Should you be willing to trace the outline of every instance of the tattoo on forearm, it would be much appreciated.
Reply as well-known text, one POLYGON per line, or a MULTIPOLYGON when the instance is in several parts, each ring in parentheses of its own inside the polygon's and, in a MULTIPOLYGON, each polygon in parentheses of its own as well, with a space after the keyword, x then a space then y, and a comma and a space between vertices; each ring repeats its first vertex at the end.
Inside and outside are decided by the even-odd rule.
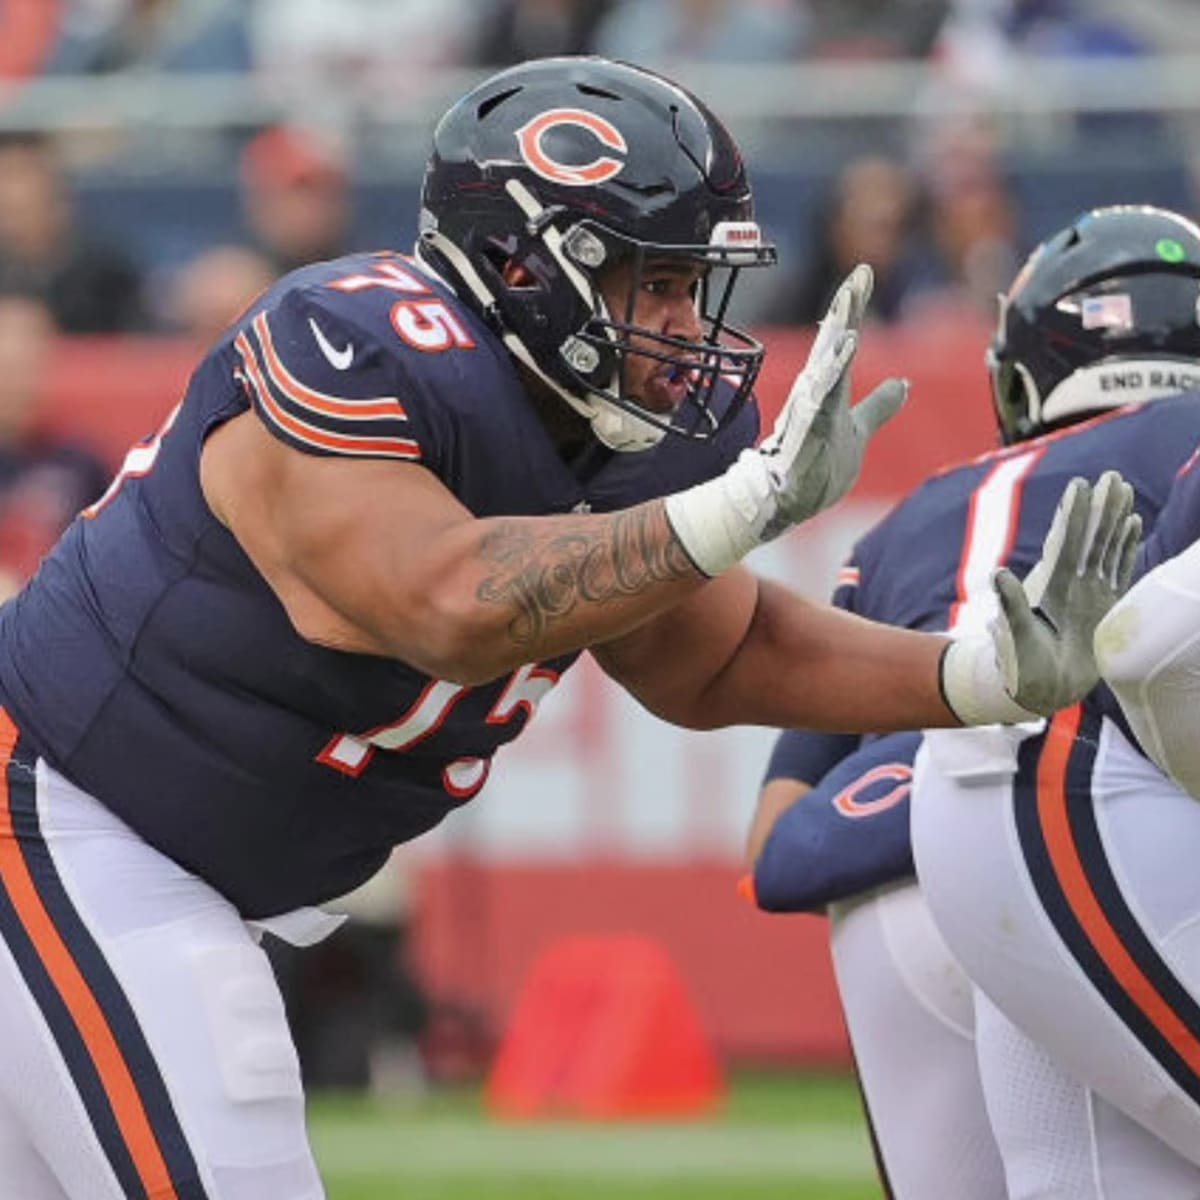
POLYGON ((567 616, 581 603, 603 603, 612 599, 637 595, 657 583, 694 576, 695 569, 670 527, 660 506, 642 505, 604 517, 588 516, 550 536, 531 534, 529 524, 515 520, 503 522, 486 536, 480 546, 481 557, 496 567, 477 587, 477 598, 483 602, 509 605, 516 611, 507 629, 514 645, 533 645, 555 621, 567 616))

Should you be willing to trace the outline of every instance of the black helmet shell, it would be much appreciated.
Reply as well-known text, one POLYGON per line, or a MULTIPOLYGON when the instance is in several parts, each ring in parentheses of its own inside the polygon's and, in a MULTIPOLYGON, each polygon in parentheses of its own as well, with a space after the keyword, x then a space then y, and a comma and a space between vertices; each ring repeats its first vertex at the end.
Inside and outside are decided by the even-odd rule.
POLYGON ((1168 210, 1147 206, 1112 206, 1089 211, 1040 245, 1027 260, 1001 303, 998 327, 988 352, 997 415, 1004 441, 1016 441, 1106 408, 1180 391, 1178 371, 1154 370, 1162 362, 1200 362, 1200 229, 1191 220, 1168 210))
POLYGON ((592 419, 598 405, 615 405, 635 415, 634 423, 703 438, 729 422, 748 396, 762 360, 762 345, 724 319, 738 269, 774 263, 774 249, 761 241, 741 154, 728 131, 702 102, 670 80, 632 65, 591 57, 545 59, 521 64, 489 78, 453 106, 436 127, 422 194, 420 251, 498 331, 513 354, 592 419), (632 303, 646 259, 684 257, 711 268, 729 268, 724 288, 702 288, 703 341, 685 341, 631 325, 632 303), (640 407, 623 394, 625 354, 645 353, 689 375, 689 414, 663 418, 640 407), (605 267, 626 256, 635 263, 626 311, 609 313, 597 282, 605 267), (718 416, 712 403, 720 377, 735 380, 735 395, 718 416), (522 268, 519 286, 508 275, 514 263, 522 268))

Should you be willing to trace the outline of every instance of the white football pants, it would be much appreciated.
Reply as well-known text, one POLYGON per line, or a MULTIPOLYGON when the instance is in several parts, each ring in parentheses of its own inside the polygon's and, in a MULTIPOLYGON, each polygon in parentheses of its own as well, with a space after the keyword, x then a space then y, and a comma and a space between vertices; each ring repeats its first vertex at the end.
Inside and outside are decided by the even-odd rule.
POLYGON ((914 775, 912 828, 918 876, 930 910, 951 951, 980 990, 976 1005, 977 1050, 988 1108, 1014 1200, 1195 1200, 1200 1196, 1200 807, 1128 744, 1116 726, 1075 707, 1057 715, 1045 735, 1009 730, 1009 763, 996 753, 996 731, 953 730, 928 733, 914 775), (988 739, 986 763, 973 770, 971 747, 973 737, 988 739))
POLYGON ((0 731, 0 815, 0 1196, 13 1200, 317 1200, 324 1195, 308 1145, 298 1064, 271 969, 254 936, 232 907, 207 885, 152 849, 105 809, 45 765, 22 754, 16 732, 6 718, 0 731))
POLYGON ((890 1191, 895 1200, 930 1200, 941 1197, 977 1200, 1005 1200, 1003 1166, 987 1118, 975 1054, 972 986, 939 936, 917 884, 901 882, 831 907, 831 948, 837 981, 863 1093, 890 1191))

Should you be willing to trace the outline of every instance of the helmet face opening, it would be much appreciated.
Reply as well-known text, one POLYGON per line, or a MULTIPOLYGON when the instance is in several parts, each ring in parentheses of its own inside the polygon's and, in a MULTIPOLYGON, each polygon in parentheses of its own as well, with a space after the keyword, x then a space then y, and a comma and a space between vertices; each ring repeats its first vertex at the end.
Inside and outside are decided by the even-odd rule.
POLYGON ((439 124, 423 190, 421 248, 499 334, 512 355, 588 419, 600 440, 617 449, 644 449, 668 433, 703 441, 729 425, 748 400, 763 359, 763 345, 728 319, 741 270, 775 264, 775 253, 756 226, 741 156, 728 132, 700 101, 670 81, 640 68, 596 58, 563 58, 524 63, 488 80, 456 105, 439 124), (665 262, 700 271, 695 303, 699 333, 648 329, 634 319, 645 276, 665 262), (680 402, 669 412, 643 403, 629 389, 647 361, 659 363, 673 386, 685 382, 680 402), (609 272, 620 266, 629 271, 628 292, 614 296, 609 272))
POLYGON ((1035 249, 1000 304, 998 325, 987 354, 996 414, 1003 440, 1008 444, 1109 408, 1161 398, 1195 386, 1200 355, 1200 228, 1178 214, 1147 206, 1116 206, 1091 211, 1035 249))
POLYGON ((624 303, 607 301, 602 291, 603 269, 588 269, 594 315, 562 348, 563 359, 582 390, 630 413, 657 429, 704 441, 732 422, 750 397, 764 357, 763 343, 729 321, 728 312, 742 267, 773 264, 775 250, 757 240, 757 227, 745 222, 738 232, 740 245, 671 245, 651 244, 622 237, 591 222, 581 222, 565 239, 567 253, 578 259, 581 250, 591 261, 597 258, 594 238, 604 249, 603 262, 624 263, 628 269, 624 303), (694 339, 657 331, 636 322, 637 299, 647 274, 675 264, 687 272, 698 272, 695 288, 695 307, 701 335, 694 339), (674 411, 660 412, 645 407, 630 393, 629 367, 634 359, 652 360, 672 378, 686 382, 682 401, 674 411), (724 392, 720 406, 716 397, 723 382, 724 392))

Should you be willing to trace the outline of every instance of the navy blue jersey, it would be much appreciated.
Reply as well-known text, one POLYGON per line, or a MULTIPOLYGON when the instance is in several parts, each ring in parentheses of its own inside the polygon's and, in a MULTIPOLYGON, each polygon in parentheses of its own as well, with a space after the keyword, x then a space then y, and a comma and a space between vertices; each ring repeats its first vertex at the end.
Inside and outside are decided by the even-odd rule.
POLYGON ((1140 549, 1134 578, 1145 574, 1165 561, 1178 555, 1200 538, 1200 450, 1196 450, 1186 461, 1177 473, 1167 501, 1140 549))
POLYGON ((646 453, 601 457, 581 482, 558 456, 499 341, 450 291, 406 257, 382 254, 354 256, 297 271, 272 288, 199 365, 183 401, 159 435, 133 450, 113 487, 69 529, 29 586, 0 612, 0 699, 39 752, 59 771, 107 805, 149 842, 214 885, 248 916, 267 916, 344 893, 372 875, 394 844, 426 831, 481 788, 495 750, 520 732, 537 702, 578 655, 530 665, 487 685, 469 688, 430 678, 399 661, 323 648, 299 638, 279 601, 203 500, 198 471, 203 440, 216 426, 252 407, 269 431, 303 453, 395 459, 397 470, 428 469, 478 517, 614 510, 691 485, 723 470, 757 435, 758 415, 750 405, 725 434, 707 444, 670 437, 646 453))
MULTIPOLYGON (((1077 474, 1094 480, 1104 469, 1118 468, 1134 488, 1136 506, 1148 527, 1164 504, 1173 481, 1200 441, 1200 394, 1188 394, 1104 414, 1073 427, 996 451, 940 473, 918 487, 857 543, 839 578, 834 600, 841 607, 887 624, 941 632, 984 617, 991 609, 970 599, 988 596, 990 575, 1002 563, 1023 578, 1040 556, 1043 539, 1066 483, 1077 474)), ((911 870, 907 792, 893 805, 848 816, 822 787, 813 803, 806 797, 777 822, 755 869, 756 894, 775 898, 776 907, 811 908, 907 875, 911 870), (814 847, 833 846, 842 858, 837 870, 815 863, 814 847)), ((868 777, 877 764, 869 737, 862 746, 833 735, 798 730, 781 733, 765 779, 791 778, 817 786, 841 754, 855 751, 838 769, 838 791, 860 776, 868 777)))

